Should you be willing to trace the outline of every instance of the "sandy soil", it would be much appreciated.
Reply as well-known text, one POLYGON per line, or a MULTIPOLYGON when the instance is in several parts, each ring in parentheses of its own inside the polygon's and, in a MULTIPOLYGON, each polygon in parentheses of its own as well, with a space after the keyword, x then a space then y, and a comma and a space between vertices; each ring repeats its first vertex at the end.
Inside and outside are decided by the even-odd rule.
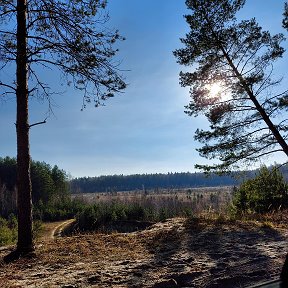
MULTIPOLYGON (((133 288, 148 287, 160 288, 187 287, 245 287, 263 281, 278 278, 287 249, 287 241, 288 231, 283 227, 272 227, 254 222, 219 223, 211 220, 195 220, 187 222, 183 219, 177 218, 156 224, 145 230, 127 234, 115 233, 107 235, 97 233, 52 239, 39 240, 37 244, 37 257, 33 259, 23 259, 11 264, 0 263, 0 287, 60 287, 65 288, 88 287, 129 287, 133 288)), ((0 250, 0 259, 9 252, 12 247, 0 250)))

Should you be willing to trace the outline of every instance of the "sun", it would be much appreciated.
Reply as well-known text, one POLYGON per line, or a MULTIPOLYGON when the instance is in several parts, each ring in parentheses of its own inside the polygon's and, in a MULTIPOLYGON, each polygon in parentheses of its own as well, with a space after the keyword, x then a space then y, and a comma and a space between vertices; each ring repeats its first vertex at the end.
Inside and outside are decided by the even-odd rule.
POLYGON ((220 99, 218 100, 225 101, 229 100, 232 98, 230 93, 226 90, 222 82, 215 82, 211 84, 207 84, 206 87, 207 88, 209 92, 209 96, 212 98, 218 97, 220 99))
POLYGON ((217 97, 222 90, 223 90, 220 83, 215 82, 215 83, 208 85, 209 87, 208 86, 209 93, 211 97, 217 97))

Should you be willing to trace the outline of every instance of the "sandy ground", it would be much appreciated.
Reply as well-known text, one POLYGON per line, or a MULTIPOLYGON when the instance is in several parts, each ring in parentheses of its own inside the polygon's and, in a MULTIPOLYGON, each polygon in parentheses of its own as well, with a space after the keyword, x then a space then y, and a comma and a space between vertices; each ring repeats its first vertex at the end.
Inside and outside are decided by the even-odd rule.
MULTIPOLYGON (((0 263, 0 287, 60 287, 65 288, 88 287, 129 287, 133 288, 150 287, 156 288, 191 287, 245 287, 259 282, 278 278, 282 267, 287 249, 288 231, 283 227, 273 227, 254 222, 219 223, 211 220, 195 220, 187 222, 183 219, 177 218, 156 224, 145 230, 126 234, 117 233, 105 234, 96 233, 59 238, 40 239, 37 244, 37 257, 33 259, 23 259, 11 264, 0 263)), ((9 252, 12 247, 0 250, 0 259, 9 252)))

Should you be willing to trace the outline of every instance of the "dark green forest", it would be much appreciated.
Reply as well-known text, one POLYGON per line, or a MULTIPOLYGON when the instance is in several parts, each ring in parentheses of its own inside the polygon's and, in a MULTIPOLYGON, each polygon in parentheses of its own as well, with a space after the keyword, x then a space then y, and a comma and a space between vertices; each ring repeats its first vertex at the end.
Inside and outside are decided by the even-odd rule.
MULTIPOLYGON (((213 173, 208 174, 204 173, 194 173, 186 172, 161 174, 163 173, 149 174, 119 175, 92 177, 84 177, 72 179, 70 183, 71 187, 71 192, 75 194, 82 193, 107 192, 142 190, 172 189, 202 187, 236 186, 240 185, 244 180, 255 177, 258 171, 259 170, 253 170, 249 171, 241 171, 220 175, 213 173)), ((286 180, 288 180, 288 166, 284 166, 280 168, 280 170, 286 180)))
POLYGON ((194 187, 215 186, 229 186, 237 185, 239 182, 236 174, 219 176, 215 174, 208 176, 202 173, 197 173, 183 172, 181 173, 172 173, 164 174, 160 173, 152 174, 117 175, 93 177, 82 177, 71 180, 71 189, 72 193, 83 193, 106 192, 139 190, 164 189, 173 189, 194 187))
MULTIPOLYGON (((70 205, 70 191, 68 177, 66 172, 56 166, 52 166, 44 162, 36 161, 32 161, 31 164, 32 199, 33 203, 33 211, 34 217, 43 220, 51 220, 65 218, 70 216, 62 209, 68 205, 70 205)), ((17 166, 15 158, 6 157, 4 158, 0 158, 0 215, 6 218, 12 214, 17 214, 17 201, 16 168, 17 166)))

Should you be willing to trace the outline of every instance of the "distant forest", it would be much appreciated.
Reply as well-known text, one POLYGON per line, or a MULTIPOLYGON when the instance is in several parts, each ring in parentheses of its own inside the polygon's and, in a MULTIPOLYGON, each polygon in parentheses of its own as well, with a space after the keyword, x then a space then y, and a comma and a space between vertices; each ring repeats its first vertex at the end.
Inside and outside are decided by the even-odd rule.
MULTIPOLYGON (((215 174, 207 175, 203 173, 192 173, 188 172, 163 174, 159 173, 153 174, 116 175, 107 176, 74 178, 70 183, 71 192, 74 194, 83 193, 106 192, 141 190, 146 191, 144 190, 170 189, 204 187, 231 186, 237 186, 245 179, 254 177, 258 170, 251 170, 253 171, 238 172, 234 172, 229 175, 217 175, 215 174)), ((284 166, 280 168, 287 182, 288 179, 288 166, 284 166)))
POLYGON ((241 174, 237 174, 221 176, 215 174, 208 176, 202 173, 195 173, 183 172, 184 173, 152 174, 137 174, 124 176, 124 175, 101 176, 97 177, 84 177, 73 179, 71 182, 71 192, 76 193, 110 192, 121 191, 142 190, 161 189, 186 188, 210 186, 230 186, 237 185, 241 182, 238 176, 241 174))
MULTIPOLYGON (((44 162, 32 161, 32 185, 33 203, 37 206, 42 203, 53 203, 52 199, 64 196, 70 194, 104 192, 130 191, 135 190, 144 191, 148 190, 167 189, 192 188, 201 187, 233 186, 237 186, 246 179, 254 177, 258 170, 240 172, 234 172, 229 175, 224 175, 220 176, 215 174, 207 175, 203 173, 192 173, 188 172, 174 173, 137 174, 131 175, 116 175, 93 177, 86 177, 76 178, 69 180, 65 171, 60 169, 56 166, 53 167, 44 162)), ((16 178, 16 159, 7 157, 2 159, 0 156, 0 207, 5 193, 9 199, 15 198, 16 178)), ((288 180, 288 166, 284 166, 280 168, 286 181, 288 180)))

